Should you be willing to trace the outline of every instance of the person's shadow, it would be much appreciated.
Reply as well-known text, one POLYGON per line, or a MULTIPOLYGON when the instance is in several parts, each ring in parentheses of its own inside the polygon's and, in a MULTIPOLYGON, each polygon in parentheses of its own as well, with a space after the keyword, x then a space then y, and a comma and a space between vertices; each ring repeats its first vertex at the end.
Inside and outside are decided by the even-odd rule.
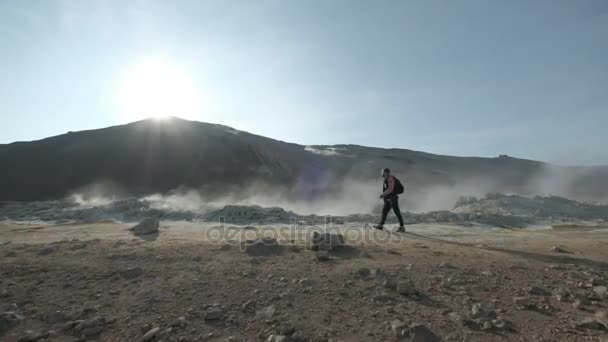
POLYGON ((584 258, 565 255, 550 255, 519 250, 515 250, 497 247, 485 246, 480 246, 468 243, 452 241, 439 238, 426 236, 410 232, 406 232, 402 233, 419 239, 429 240, 434 242, 467 247, 472 248, 505 253, 522 257, 541 262, 561 264, 570 264, 583 265, 608 271, 608 263, 584 258))

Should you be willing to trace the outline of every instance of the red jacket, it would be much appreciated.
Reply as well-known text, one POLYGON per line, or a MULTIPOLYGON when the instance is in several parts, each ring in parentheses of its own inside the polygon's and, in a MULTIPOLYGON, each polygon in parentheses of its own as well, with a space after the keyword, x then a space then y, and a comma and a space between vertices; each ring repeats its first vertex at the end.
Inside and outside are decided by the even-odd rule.
POLYGON ((383 190, 382 197, 384 197, 393 193, 395 189, 395 180, 393 176, 392 175, 388 175, 384 181, 383 186, 383 190))

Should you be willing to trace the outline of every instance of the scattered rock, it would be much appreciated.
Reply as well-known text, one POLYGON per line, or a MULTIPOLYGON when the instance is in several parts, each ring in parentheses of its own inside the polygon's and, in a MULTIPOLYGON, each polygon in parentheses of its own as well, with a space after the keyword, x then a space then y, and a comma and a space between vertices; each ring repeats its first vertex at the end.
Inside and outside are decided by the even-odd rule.
POLYGON ((394 319, 396 320, 391 321, 390 326, 391 324, 391 329, 397 338, 405 335, 407 331, 407 327, 405 323, 398 319, 394 319))
POLYGON ((358 278, 366 280, 370 278, 371 272, 369 268, 363 267, 357 270, 357 271, 355 275, 357 279, 358 278))
POLYGON ((159 333, 160 329, 159 327, 155 327, 146 332, 142 338, 142 341, 148 341, 152 339, 159 333))
POLYGON ((554 288, 553 294, 556 300, 560 302, 564 301, 565 300, 570 297, 571 297, 571 294, 566 290, 562 288, 556 288, 555 290, 554 288))
POLYGON ((84 336, 89 337, 98 335, 104 330, 105 324, 105 320, 101 317, 96 317, 91 319, 85 320, 75 321, 74 330, 84 336))
POLYGON ((317 250, 321 250, 330 251, 342 246, 345 245, 345 240, 342 234, 327 232, 320 232, 314 231, 312 238, 312 249, 317 250))
POLYGON ((527 305, 529 302, 528 298, 520 296, 516 297, 513 297, 513 303, 519 307, 523 307, 527 305))
POLYGON ((27 331, 26 331, 24 335, 18 338, 17 342, 34 342, 42 340, 49 336, 49 332, 37 332, 39 333, 29 330, 27 331))
POLYGON ((264 238, 256 239, 251 244, 246 244, 245 249, 245 253, 251 256, 267 256, 278 255, 282 253, 282 249, 275 238, 265 237, 264 238))
POLYGON ((298 281, 298 284, 305 286, 312 286, 313 284, 313 283, 310 279, 306 278, 303 278, 298 281))
POLYGON ((569 252, 563 248, 559 246, 552 246, 550 249, 551 252, 559 253, 563 253, 568 254, 569 252))
POLYGON ((217 249, 220 251, 229 251, 232 247, 232 246, 228 244, 225 244, 221 246, 217 249))
POLYGON ((573 307, 579 309, 585 306, 590 304, 589 300, 587 298, 581 297, 576 297, 572 303, 573 307))
POLYGON ((386 286, 388 283, 388 277, 385 272, 381 269, 372 269, 370 273, 370 278, 374 280, 376 284, 382 286, 386 286))
POLYGON ((327 261, 331 259, 329 253, 325 250, 318 250, 315 254, 316 259, 319 261, 327 261))
POLYGON ((594 316, 585 318, 579 321, 575 324, 576 328, 582 329, 603 330, 608 330, 608 317, 606 311, 597 311, 594 316))
POLYGON ((172 323, 171 323, 170 327, 174 328, 178 328, 182 329, 186 327, 188 324, 185 317, 179 317, 177 320, 172 323))
POLYGON ((484 307, 481 303, 477 303, 472 305, 471 312, 471 317, 473 318, 492 319, 496 319, 497 315, 495 311, 484 307))
POLYGON ((66 321, 68 320, 66 314, 60 311, 56 311, 47 315, 47 319, 50 323, 54 324, 67 322, 66 321))
POLYGON ((413 281, 409 280, 401 280, 397 282, 396 288, 398 293, 402 295, 408 296, 417 294, 417 290, 413 281))
POLYGON ((47 246, 38 251, 38 255, 41 256, 45 256, 50 254, 54 252, 56 250, 53 247, 47 246))
POLYGON ((11 329, 15 326, 22 320, 24 319, 24 317, 14 312, 10 311, 11 312, 6 312, 0 313, 0 336, 2 335, 11 329))
POLYGON ((16 257, 17 255, 18 254, 14 251, 10 251, 6 253, 5 256, 6 257, 16 257))
POLYGON ((211 321, 215 320, 219 320, 223 318, 224 314, 223 310, 220 308, 213 308, 211 309, 205 313, 204 318, 205 320, 209 320, 211 321))
POLYGON ((258 316, 263 318, 270 319, 275 315, 277 310, 275 305, 271 305, 259 311, 255 314, 258 316))
POLYGON ((541 296, 545 296, 549 294, 544 288, 537 286, 532 286, 527 289, 528 294, 533 295, 541 296))
POLYGON ((131 267, 133 268, 128 268, 120 272, 120 273, 123 278, 130 279, 134 279, 140 277, 143 273, 143 269, 139 267, 131 267))
POLYGON ((593 289, 593 290, 595 297, 602 300, 607 298, 607 294, 608 288, 605 286, 595 286, 593 289))
POLYGON ((296 330, 292 323, 290 322, 284 322, 280 324, 277 330, 281 335, 288 336, 293 334, 296 330))
POLYGON ((72 245, 68 248, 71 250, 77 250, 84 249, 88 246, 87 245, 86 243, 77 243, 72 245))
POLYGON ((256 303, 252 300, 249 300, 247 301, 241 305, 241 310, 245 312, 249 312, 254 311, 256 303))
POLYGON ((465 320, 463 317, 463 316, 456 312, 451 312, 449 313, 448 314, 448 318, 455 323, 464 324, 465 320))
POLYGON ((414 325, 410 327, 408 332, 410 337, 410 342, 441 342, 441 339, 432 331, 427 327, 423 325, 414 325))
POLYGON ((130 228, 129 230, 133 232, 134 235, 146 235, 151 234, 158 233, 159 221, 158 219, 154 218, 147 218, 143 220, 138 224, 130 228))
POLYGON ((242 276, 247 277, 252 277, 256 275, 256 272, 254 270, 250 269, 246 269, 241 272, 241 274, 242 276))

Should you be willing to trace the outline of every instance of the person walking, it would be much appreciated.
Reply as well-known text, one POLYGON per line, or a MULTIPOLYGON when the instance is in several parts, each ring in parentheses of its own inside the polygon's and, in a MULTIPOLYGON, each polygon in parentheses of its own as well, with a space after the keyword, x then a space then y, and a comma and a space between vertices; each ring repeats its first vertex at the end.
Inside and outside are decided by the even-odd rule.
POLYGON ((404 192, 404 188, 401 182, 391 174, 389 168, 384 168, 382 171, 382 177, 384 178, 382 190, 380 197, 385 202, 382 211, 382 215, 380 223, 373 227, 383 231, 385 221, 390 210, 392 209, 397 217, 400 225, 397 231, 400 232, 405 232, 404 222, 400 210, 398 200, 398 195, 404 192))

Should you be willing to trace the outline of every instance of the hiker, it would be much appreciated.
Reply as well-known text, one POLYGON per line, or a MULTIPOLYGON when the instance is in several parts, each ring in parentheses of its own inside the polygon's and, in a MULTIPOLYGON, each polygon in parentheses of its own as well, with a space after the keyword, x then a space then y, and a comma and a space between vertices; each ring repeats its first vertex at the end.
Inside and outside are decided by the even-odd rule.
POLYGON ((398 219, 400 225, 397 231, 400 232, 405 232, 405 229, 402 216, 399 208, 398 199, 399 194, 403 193, 404 189, 402 184, 397 178, 390 174, 390 170, 387 168, 382 169, 382 177, 384 178, 382 192, 380 198, 384 200, 384 204, 380 223, 373 227, 377 229, 382 230, 387 217, 388 213, 392 208, 398 219))

